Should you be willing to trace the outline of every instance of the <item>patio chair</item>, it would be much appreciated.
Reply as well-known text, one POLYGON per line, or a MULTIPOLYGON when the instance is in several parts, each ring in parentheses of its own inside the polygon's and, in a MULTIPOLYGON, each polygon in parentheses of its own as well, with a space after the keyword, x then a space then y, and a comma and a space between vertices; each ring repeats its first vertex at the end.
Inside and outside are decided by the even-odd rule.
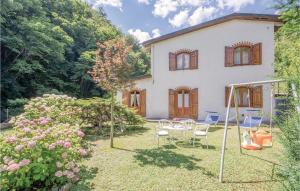
POLYGON ((168 137, 169 135, 169 133, 168 128, 172 127, 172 122, 168 120, 164 119, 161 120, 160 119, 157 127, 156 125, 155 134, 156 139, 157 137, 157 142, 159 148, 159 141, 160 137, 168 137))
POLYGON ((210 127, 210 124, 202 124, 198 126, 197 126, 194 132, 193 133, 193 146, 194 148, 195 138, 198 137, 205 137, 206 141, 206 145, 208 150, 208 139, 207 141, 208 135, 208 131, 210 127), (201 129, 204 127, 205 127, 205 129, 201 129))
POLYGON ((215 125, 215 127, 218 123, 220 118, 220 115, 216 112, 208 112, 207 116, 206 116, 205 120, 197 124, 202 124, 215 125))
POLYGON ((260 127, 260 126, 262 122, 262 117, 256 116, 246 116, 242 124, 240 124, 240 127, 244 129, 249 129, 256 128, 260 127))

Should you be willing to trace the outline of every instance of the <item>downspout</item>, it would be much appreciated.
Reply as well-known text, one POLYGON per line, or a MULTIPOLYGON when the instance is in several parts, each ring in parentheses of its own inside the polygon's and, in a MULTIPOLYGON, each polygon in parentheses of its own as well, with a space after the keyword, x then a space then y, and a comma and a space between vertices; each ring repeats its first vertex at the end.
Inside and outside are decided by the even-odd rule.
POLYGON ((151 70, 152 80, 153 85, 154 83, 154 79, 155 77, 154 72, 155 74, 154 69, 154 44, 152 44, 151 47, 151 68, 152 72, 151 70))

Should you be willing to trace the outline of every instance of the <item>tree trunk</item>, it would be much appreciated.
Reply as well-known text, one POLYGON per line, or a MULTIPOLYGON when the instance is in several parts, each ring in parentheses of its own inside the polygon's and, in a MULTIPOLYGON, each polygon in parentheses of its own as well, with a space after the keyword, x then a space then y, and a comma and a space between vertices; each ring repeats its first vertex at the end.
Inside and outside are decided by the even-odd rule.
POLYGON ((114 92, 112 92, 111 99, 111 122, 110 137, 110 147, 113 148, 113 143, 114 127, 114 118, 113 114, 114 110, 114 92))

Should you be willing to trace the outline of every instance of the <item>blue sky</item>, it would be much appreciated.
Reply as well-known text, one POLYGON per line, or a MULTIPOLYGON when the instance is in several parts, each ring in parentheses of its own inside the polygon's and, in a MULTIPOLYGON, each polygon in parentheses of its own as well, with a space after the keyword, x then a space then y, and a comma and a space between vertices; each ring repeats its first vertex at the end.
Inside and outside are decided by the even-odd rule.
POLYGON ((103 7, 108 18, 112 23, 120 28, 123 32, 131 34, 137 38, 140 42, 184 28, 226 15, 236 12, 248 13, 252 13, 275 14, 276 10, 271 7, 275 4, 273 0, 85 0, 89 5, 96 9, 100 6, 103 7))

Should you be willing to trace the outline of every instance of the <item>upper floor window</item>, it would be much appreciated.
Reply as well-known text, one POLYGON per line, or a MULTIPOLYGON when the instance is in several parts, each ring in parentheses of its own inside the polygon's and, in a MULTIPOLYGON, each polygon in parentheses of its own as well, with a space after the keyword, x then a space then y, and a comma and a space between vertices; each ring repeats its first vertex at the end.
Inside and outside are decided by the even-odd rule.
POLYGON ((243 46, 241 47, 236 47, 234 50, 234 64, 237 65, 249 65, 250 63, 250 47, 245 47, 247 46, 243 47, 243 46))
POLYGON ((262 43, 253 44, 249 42, 242 42, 236 44, 232 46, 226 46, 225 49, 225 67, 237 66, 250 65, 258 65, 262 64, 262 43))
POLYGON ((176 60, 176 67, 178 70, 187 69, 190 67, 190 54, 186 53, 181 53, 177 55, 176 60))
POLYGON ((170 52, 169 55, 169 70, 172 71, 179 70, 194 69, 198 69, 198 50, 193 50, 195 51, 184 49, 180 50, 175 52, 176 53, 170 52))

